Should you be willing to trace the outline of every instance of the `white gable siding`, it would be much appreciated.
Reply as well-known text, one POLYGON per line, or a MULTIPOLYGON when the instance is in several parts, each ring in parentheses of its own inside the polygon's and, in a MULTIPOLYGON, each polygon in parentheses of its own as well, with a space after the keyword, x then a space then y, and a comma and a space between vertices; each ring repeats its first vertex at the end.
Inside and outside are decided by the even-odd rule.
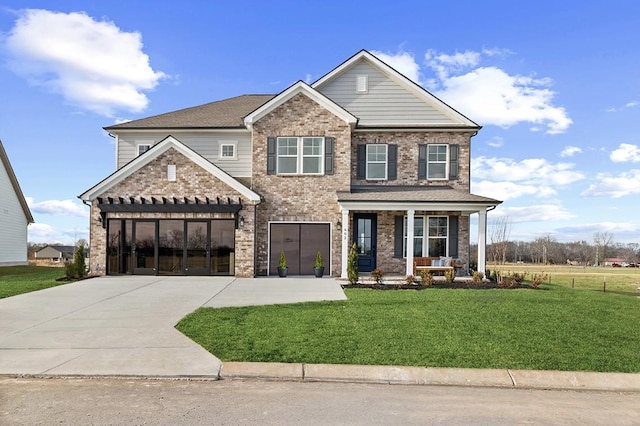
POLYGON ((426 124, 455 125, 459 123, 421 99, 394 80, 370 65, 367 61, 361 60, 345 72, 318 88, 320 92, 359 118, 359 125, 377 125, 381 124, 402 125, 422 125, 426 124), (358 76, 368 76, 368 86, 366 93, 358 93, 356 89, 358 76))
POLYGON ((9 175, 2 162, 0 160, 0 266, 26 264, 27 262, 27 228, 28 222, 21 204, 12 184, 10 180, 9 175))
MULTIPOLYGON (((251 141, 251 136, 248 132, 171 132, 171 135, 233 177, 250 177, 252 156, 251 141), (219 160, 220 143, 237 142, 237 160, 219 160)), ((120 132, 118 139, 119 140, 117 165, 119 169, 137 156, 137 145, 143 143, 157 143, 169 136, 169 133, 130 133, 120 132)))

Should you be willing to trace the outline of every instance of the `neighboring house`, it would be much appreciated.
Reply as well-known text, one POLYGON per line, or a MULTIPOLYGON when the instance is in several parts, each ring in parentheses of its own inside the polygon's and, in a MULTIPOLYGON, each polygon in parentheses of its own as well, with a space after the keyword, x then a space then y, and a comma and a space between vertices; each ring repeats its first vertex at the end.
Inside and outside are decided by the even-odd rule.
POLYGON ((0 266, 21 265, 27 265, 27 243, 28 239, 27 230, 29 224, 35 222, 22 192, 3 145, 0 140, 0 266))
POLYGON ((74 246, 54 245, 48 245, 35 252, 35 257, 36 261, 47 261, 56 263, 61 262, 73 261, 74 255, 76 249, 74 246))
POLYGON ((276 274, 279 253, 285 251, 290 274, 312 275, 315 255, 319 250, 331 275, 346 277, 349 248, 356 243, 362 273, 379 267, 387 274, 412 275, 414 256, 451 256, 469 270, 469 216, 479 214, 477 269, 485 271, 486 214, 501 201, 470 194, 470 140, 481 127, 363 49, 311 85, 299 81, 277 95, 245 95, 104 128, 116 140, 116 171, 78 197, 91 206, 91 268, 111 274, 188 274, 252 276, 276 274))

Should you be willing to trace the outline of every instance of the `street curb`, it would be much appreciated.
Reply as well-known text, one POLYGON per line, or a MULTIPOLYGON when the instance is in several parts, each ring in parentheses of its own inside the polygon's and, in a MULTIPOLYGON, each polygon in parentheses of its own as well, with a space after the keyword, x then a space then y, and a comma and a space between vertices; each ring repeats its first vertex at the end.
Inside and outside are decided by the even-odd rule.
POLYGON ((493 387, 529 389, 578 390, 629 392, 640 392, 640 374, 628 373, 607 373, 552 371, 494 369, 437 368, 425 367, 381 366, 321 364, 225 362, 222 366, 219 378, 241 378, 319 382, 383 383, 388 384, 493 387))

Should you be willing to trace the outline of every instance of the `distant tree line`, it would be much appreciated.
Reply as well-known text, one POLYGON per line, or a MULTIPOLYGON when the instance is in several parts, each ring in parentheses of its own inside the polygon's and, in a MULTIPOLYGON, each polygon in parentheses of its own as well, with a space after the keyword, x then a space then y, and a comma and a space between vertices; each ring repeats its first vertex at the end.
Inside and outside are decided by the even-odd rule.
MULTIPOLYGON (((500 264, 521 262, 539 264, 601 265, 608 258, 618 258, 627 263, 640 263, 640 243, 615 243, 613 234, 609 232, 598 232, 593 235, 593 240, 589 242, 584 240, 571 242, 560 242, 550 235, 539 237, 532 241, 510 241, 510 234, 511 224, 508 217, 503 217, 491 223, 488 229, 487 260, 492 263, 500 264)), ((477 259, 477 245, 472 245, 472 259, 477 259)))

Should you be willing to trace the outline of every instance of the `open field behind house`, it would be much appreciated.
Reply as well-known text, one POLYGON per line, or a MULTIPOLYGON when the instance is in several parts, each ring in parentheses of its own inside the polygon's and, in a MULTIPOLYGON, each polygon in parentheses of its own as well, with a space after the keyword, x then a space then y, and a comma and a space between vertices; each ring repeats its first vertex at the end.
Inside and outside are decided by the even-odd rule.
POLYGON ((55 280, 65 276, 65 270, 58 267, 24 266, 11 266, 7 267, 0 267, 0 298, 14 296, 20 294, 43 289, 67 283, 69 281, 57 281, 55 280))
POLYGON ((534 274, 546 273, 549 277, 545 282, 558 285, 583 290, 603 291, 606 285, 606 291, 616 293, 640 297, 640 268, 589 267, 562 265, 511 264, 496 265, 488 263, 487 268, 492 271, 527 273, 527 281, 534 274))

